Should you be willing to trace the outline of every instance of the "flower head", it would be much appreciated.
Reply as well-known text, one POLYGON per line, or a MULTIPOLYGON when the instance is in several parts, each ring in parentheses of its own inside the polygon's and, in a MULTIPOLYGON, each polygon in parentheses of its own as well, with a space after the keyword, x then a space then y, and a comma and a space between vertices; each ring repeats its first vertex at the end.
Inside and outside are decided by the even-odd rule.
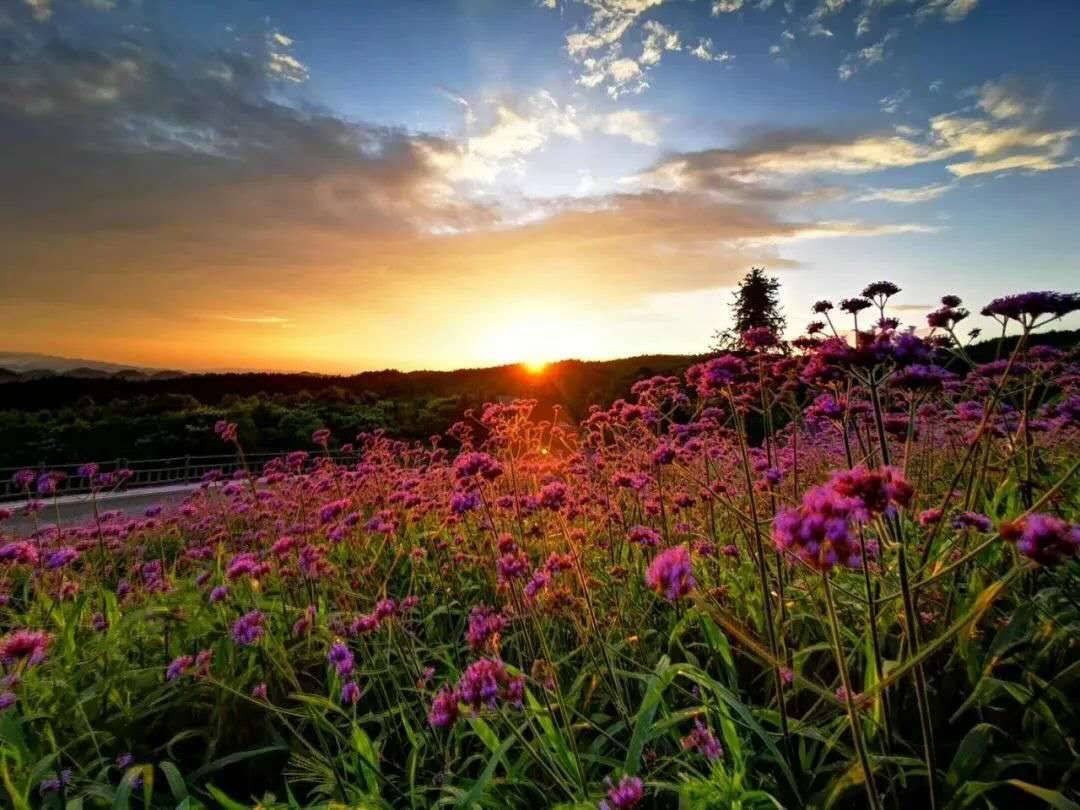
POLYGON ((689 593, 696 585, 696 580, 693 575, 690 555, 684 544, 666 550, 657 555, 650 564, 645 574, 645 582, 651 589, 673 602, 689 593))
POLYGON ((607 798, 599 803, 599 810, 628 810, 635 807, 642 801, 644 793, 642 780, 635 776, 624 776, 617 785, 612 785, 607 793, 607 798))
POLYGON ((13 632, 0 641, 0 662, 9 665, 25 660, 31 666, 40 664, 45 658, 53 638, 47 632, 20 629, 13 632))
POLYGON ((1003 538, 1016 544, 1017 550, 1022 554, 1043 565, 1052 565, 1063 562, 1070 557, 1075 556, 1080 548, 1080 526, 1049 515, 1035 513, 1015 521, 1002 524, 999 530, 1003 538))
POLYGON ((265 618, 260 610, 253 610, 240 617, 232 626, 232 637, 236 643, 245 646, 253 644, 259 640, 265 633, 265 618))

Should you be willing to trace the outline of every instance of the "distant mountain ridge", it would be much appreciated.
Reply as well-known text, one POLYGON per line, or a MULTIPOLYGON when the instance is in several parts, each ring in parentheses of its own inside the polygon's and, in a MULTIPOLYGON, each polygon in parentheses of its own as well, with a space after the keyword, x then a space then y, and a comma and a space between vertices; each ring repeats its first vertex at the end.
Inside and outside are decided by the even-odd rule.
POLYGON ((80 358, 75 358, 38 353, 0 351, 0 381, 26 381, 61 376, 79 379, 143 379, 181 376, 184 372, 80 358))

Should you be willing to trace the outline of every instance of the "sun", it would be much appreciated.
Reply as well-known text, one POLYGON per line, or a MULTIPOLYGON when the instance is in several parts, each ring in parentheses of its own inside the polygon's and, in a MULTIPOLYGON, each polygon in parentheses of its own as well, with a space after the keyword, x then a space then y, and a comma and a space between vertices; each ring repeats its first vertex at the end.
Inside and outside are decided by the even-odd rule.
POLYGON ((541 360, 530 360, 522 363, 522 367, 531 375, 542 375, 547 368, 548 362, 541 360))

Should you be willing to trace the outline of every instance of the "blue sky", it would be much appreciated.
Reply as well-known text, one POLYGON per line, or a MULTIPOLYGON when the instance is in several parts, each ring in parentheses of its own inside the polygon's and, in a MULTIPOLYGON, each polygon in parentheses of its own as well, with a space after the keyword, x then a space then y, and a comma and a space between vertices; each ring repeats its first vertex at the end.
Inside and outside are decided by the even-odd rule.
POLYGON ((448 2, 158 2, 154 0, 15 0, 0 9, 0 176, 5 186, 0 233, 9 255, 0 272, 0 316, 13 327, 5 347, 188 368, 263 367, 345 370, 375 367, 450 367, 522 360, 697 351, 724 322, 731 285, 754 263, 779 274, 793 332, 802 326, 814 299, 847 296, 879 277, 901 284, 905 320, 917 325, 942 293, 959 293, 974 310, 996 295, 1028 289, 1076 289, 1080 54, 1080 4, 1063 0, 551 0, 448 2))

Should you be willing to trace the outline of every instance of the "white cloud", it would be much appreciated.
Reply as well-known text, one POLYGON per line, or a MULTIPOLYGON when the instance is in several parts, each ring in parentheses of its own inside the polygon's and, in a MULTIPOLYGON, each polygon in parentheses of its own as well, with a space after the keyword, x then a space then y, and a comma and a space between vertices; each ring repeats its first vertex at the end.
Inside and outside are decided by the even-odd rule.
POLYGON ((916 187, 906 188, 883 188, 869 189, 855 198, 855 202, 873 202, 877 201, 904 204, 913 204, 925 202, 939 198, 951 189, 952 185, 939 183, 916 187))
POLYGON ((941 92, 944 86, 944 80, 938 79, 931 82, 928 86, 929 92, 936 94, 941 92))
POLYGON ((665 0, 582 0, 591 10, 591 15, 584 31, 574 32, 566 36, 567 48, 571 56, 581 57, 590 51, 607 47, 617 43, 634 24, 639 16, 651 8, 662 4, 665 0))
POLYGON ((654 146, 660 143, 660 134, 653 119, 647 114, 638 110, 624 109, 604 115, 589 116, 583 123, 583 128, 596 131, 612 136, 623 137, 635 143, 654 146))
POLYGON ((1032 115, 1038 112, 1037 106, 1032 104, 1030 100, 1024 97, 1019 89, 1014 83, 1006 82, 988 82, 977 89, 978 107, 994 118, 1003 120, 1028 115, 1032 115))
POLYGON ((916 11, 917 17, 924 17, 937 15, 949 22, 958 22, 964 19, 978 6, 979 0, 929 0, 916 11))
POLYGON ((718 16, 725 13, 733 13, 741 10, 744 4, 743 0, 715 0, 712 4, 712 12, 713 16, 718 16))
POLYGON ((288 50, 295 43, 292 38, 278 31, 273 31, 267 38, 267 69, 273 77, 296 83, 306 82, 309 77, 308 68, 288 50))
POLYGON ((879 99, 879 107, 881 111, 890 114, 894 114, 898 112, 903 103, 910 97, 910 90, 902 89, 892 94, 879 99))
MULTIPOLYGON (((857 175, 938 163, 954 178, 1012 171, 1043 172, 1077 166, 1079 161, 1071 155, 1072 142, 1080 136, 1080 128, 1046 128, 1033 121, 995 117, 991 112, 1003 113, 998 105, 989 105, 985 115, 980 116, 961 111, 931 117, 925 130, 899 126, 891 133, 875 133, 844 137, 796 131, 765 133, 736 148, 706 150, 672 155, 636 178, 643 185, 665 189, 694 190, 729 195, 735 191, 744 197, 752 193, 776 199, 803 200, 798 181, 827 175, 844 174, 857 175)), ((862 201, 921 202, 942 195, 950 186, 939 183, 912 189, 872 189, 862 193, 862 201)), ((1027 109, 1031 105, 1022 99, 1013 103, 1027 109)))
POLYGON ((734 60, 735 56, 727 52, 715 53, 713 49, 713 42, 711 38, 699 38, 698 43, 690 52, 692 56, 703 61, 729 62, 734 60))
POLYGON ((447 94, 465 110, 468 134, 456 148, 433 155, 432 159, 450 182, 464 181, 483 184, 493 183, 502 174, 524 171, 527 156, 544 148, 554 137, 580 141, 586 133, 599 133, 607 136, 624 138, 636 144, 653 146, 659 143, 660 135, 655 122, 647 113, 626 108, 609 113, 582 113, 572 105, 562 104, 548 91, 540 91, 528 97, 514 100, 500 100, 479 109, 463 97, 447 94), (477 131, 474 126, 482 116, 486 124, 477 131))
POLYGON ((854 53, 849 53, 844 59, 838 68, 838 75, 841 80, 846 81, 852 77, 860 68, 860 66, 867 67, 884 61, 888 55, 887 46, 898 36, 895 30, 887 33, 881 40, 854 53))
POLYGON ((656 21, 650 20, 645 23, 643 27, 646 33, 643 42, 642 53, 639 60, 642 65, 653 66, 659 63, 665 51, 681 51, 680 34, 656 21))

